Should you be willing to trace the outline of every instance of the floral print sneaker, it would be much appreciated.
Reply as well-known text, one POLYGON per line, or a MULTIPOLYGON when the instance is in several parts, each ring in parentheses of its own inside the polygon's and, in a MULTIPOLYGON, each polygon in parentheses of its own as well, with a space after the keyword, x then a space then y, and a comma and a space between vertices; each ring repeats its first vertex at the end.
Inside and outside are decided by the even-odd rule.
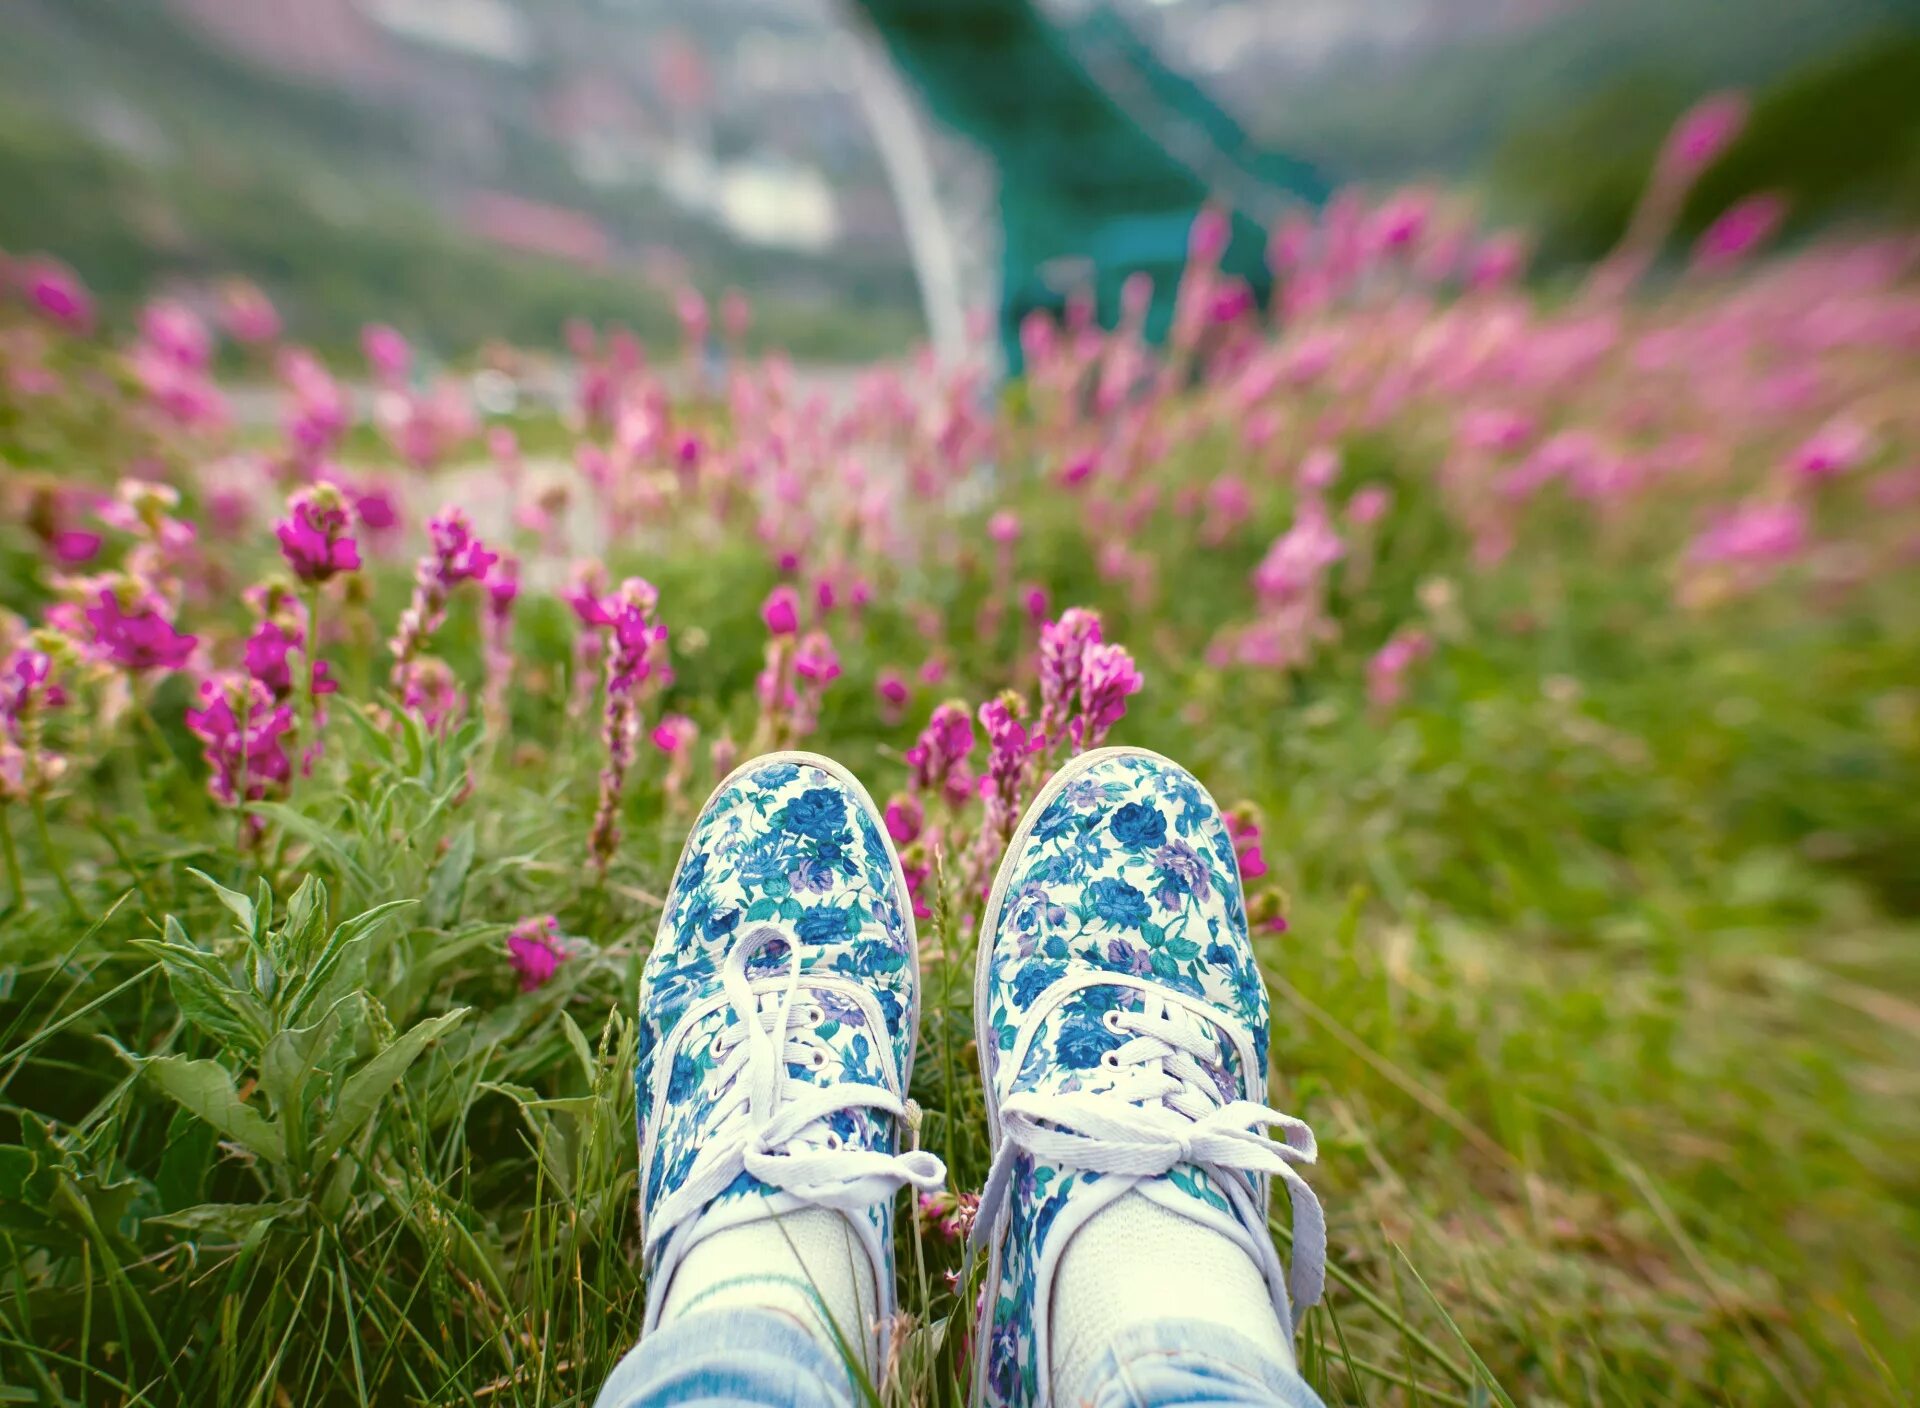
POLYGON ((1104 748, 1073 759, 1050 780, 1028 809, 999 868, 981 927, 974 1009, 995 1155, 973 1234, 989 1261, 977 1337, 976 1400, 999 1408, 1045 1401, 1053 1272, 1069 1239, 1094 1214, 1131 1190, 1229 1236, 1261 1266, 1284 1325, 1318 1299, 1324 1275, 1324 1225, 1317 1200, 1292 1165, 1315 1159, 1314 1137, 1304 1124, 1265 1106, 1269 1002, 1251 947, 1234 847, 1219 808, 1191 774, 1162 756, 1133 748, 1104 748), (1268 1186, 1276 1176, 1293 1194, 1295 1246, 1291 1291, 1267 1229, 1268 1186))
MULTIPOLYGON (((945 1185, 945 1168, 931 1152, 900 1152, 918 1018, 918 962, 911 908, 899 859, 865 788, 839 765, 813 754, 767 755, 741 766, 717 787, 692 828, 669 888, 663 919, 640 984, 637 1083, 640 1144, 640 1204, 649 1281, 645 1328, 654 1329, 676 1266, 696 1243, 714 1232, 813 1206, 844 1211, 870 1258, 883 1308, 892 1302, 892 1196, 904 1183, 927 1190, 945 1185)), ((884 1362, 887 1315, 882 1314, 870 1363, 884 1362)))

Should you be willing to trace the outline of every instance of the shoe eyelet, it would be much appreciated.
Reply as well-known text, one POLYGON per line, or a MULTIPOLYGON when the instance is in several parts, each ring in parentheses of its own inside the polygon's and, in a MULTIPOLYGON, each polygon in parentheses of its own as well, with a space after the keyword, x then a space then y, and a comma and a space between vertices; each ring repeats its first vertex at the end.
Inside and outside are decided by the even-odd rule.
POLYGON ((724 1040, 727 1030, 723 1025, 714 1032, 708 1043, 709 1052, 716 1060, 724 1055, 724 1040))
POLYGON ((826 1020, 826 1015, 823 1008, 817 1004, 809 1004, 805 1010, 804 1016, 808 1024, 812 1026, 822 1025, 826 1020))
POLYGON ((814 1048, 809 1059, 809 1067, 816 1071, 824 1070, 828 1062, 827 1054, 824 1049, 814 1048))
POLYGON ((1122 1031, 1119 1022, 1120 1014, 1118 1009, 1110 1009, 1103 1014, 1103 1025, 1111 1032, 1118 1034, 1122 1031))
POLYGON ((1111 1069, 1119 1069, 1120 1064, 1117 1052, 1113 1051, 1108 1051, 1101 1056, 1101 1066, 1111 1069))
POLYGON ((831 1151, 837 1151, 843 1146, 839 1137, 836 1133, 829 1132, 826 1137, 825 1142, 826 1147, 831 1151))

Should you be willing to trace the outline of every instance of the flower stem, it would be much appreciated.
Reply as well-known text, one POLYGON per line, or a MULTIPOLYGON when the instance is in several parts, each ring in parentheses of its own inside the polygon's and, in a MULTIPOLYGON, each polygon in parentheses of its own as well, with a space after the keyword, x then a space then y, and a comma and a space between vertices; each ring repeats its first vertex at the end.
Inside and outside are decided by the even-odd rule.
POLYGON ((300 692, 302 704, 300 747, 307 758, 317 757, 318 748, 317 725, 318 713, 315 689, 319 647, 321 590, 318 582, 310 584, 307 595, 307 626, 303 664, 305 675, 300 692))
POLYGON ((15 909, 24 909, 26 901, 24 880, 12 832, 10 807, 0 806, 0 848, 4 849, 5 861, 15 909))
POLYGON ((52 872, 65 901, 75 917, 84 920, 86 915, 66 876, 64 861, 54 844, 47 821, 43 799, 36 793, 30 801, 38 836, 47 865, 52 872))

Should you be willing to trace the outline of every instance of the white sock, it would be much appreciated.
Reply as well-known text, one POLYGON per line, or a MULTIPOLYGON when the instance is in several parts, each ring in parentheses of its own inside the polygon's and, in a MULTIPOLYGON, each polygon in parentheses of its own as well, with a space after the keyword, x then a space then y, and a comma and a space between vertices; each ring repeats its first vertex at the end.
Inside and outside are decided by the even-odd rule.
POLYGON ((1266 1280, 1251 1256, 1228 1236, 1160 1206, 1135 1189, 1096 1214, 1073 1234, 1056 1268, 1050 1314, 1049 1372, 1054 1403, 1070 1406, 1090 1400, 1102 1384, 1090 1381, 1117 1335, 1141 1323, 1188 1317, 1211 1321, 1242 1336, 1287 1367, 1295 1364, 1290 1339, 1272 1304, 1266 1280))
POLYGON ((846 1216, 832 1209, 807 1208, 776 1218, 769 1218, 708 1234, 689 1252, 676 1269, 661 1310, 661 1323, 710 1309, 758 1308, 789 1316, 837 1352, 834 1326, 866 1367, 878 1313, 871 1262, 846 1216))

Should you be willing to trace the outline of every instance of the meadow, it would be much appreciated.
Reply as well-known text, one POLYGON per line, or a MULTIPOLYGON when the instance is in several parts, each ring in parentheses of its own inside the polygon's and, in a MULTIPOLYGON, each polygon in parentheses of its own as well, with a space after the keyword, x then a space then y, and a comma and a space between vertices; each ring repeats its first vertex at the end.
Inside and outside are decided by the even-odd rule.
POLYGON ((885 802, 914 883, 927 997, 913 1091, 954 1187, 900 1222, 904 1348, 878 1392, 889 1402, 957 1403, 967 1383, 957 1227, 989 1161, 968 1010, 974 926, 998 835, 1059 758, 1104 736, 1185 761, 1232 811, 1275 1013, 1273 1101, 1316 1127, 1332 1280, 1300 1346, 1307 1376, 1334 1404, 1903 1404, 1920 1370, 1920 618, 1920 245, 1908 234, 1842 233, 1774 251, 1778 203, 1738 203, 1691 245, 1671 237, 1685 194, 1741 122, 1735 99, 1691 112, 1667 143, 1624 243, 1577 284, 1529 286, 1525 241, 1428 192, 1352 195, 1272 230, 1273 307, 1216 272, 1223 224, 1202 214, 1167 346, 1140 336, 1140 299, 1028 322, 1019 380, 917 359, 829 387, 745 346, 752 304, 685 294, 677 346, 574 324, 560 410, 512 396, 537 359, 495 347, 482 378, 442 376, 392 327, 366 329, 363 366, 331 367, 294 344, 250 286, 158 295, 131 330, 101 326, 80 273, 42 255, 9 258, 0 310, 0 1250, 0 1401, 57 1404, 586 1404, 638 1328, 643 1290, 634 1202, 633 992, 680 839, 714 779, 759 750, 804 746, 844 759, 885 802))

